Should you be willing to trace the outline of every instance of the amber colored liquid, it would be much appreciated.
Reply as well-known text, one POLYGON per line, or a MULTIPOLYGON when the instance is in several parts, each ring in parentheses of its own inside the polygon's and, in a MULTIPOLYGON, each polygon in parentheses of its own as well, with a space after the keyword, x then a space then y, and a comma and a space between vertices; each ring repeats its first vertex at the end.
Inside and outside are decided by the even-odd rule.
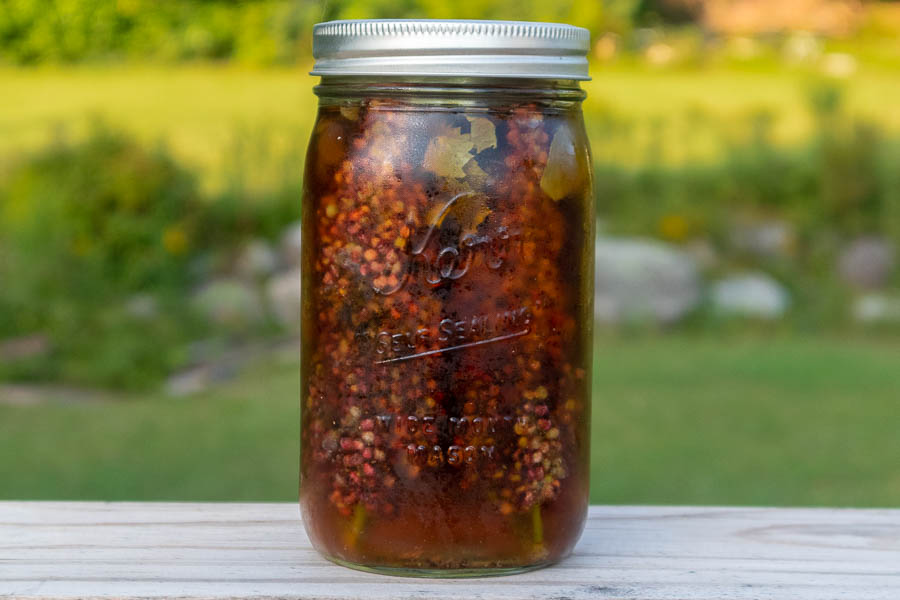
POLYGON ((500 107, 470 112, 363 103, 350 109, 322 107, 308 157, 304 206, 301 507, 311 541, 324 556, 362 567, 417 570, 504 569, 552 563, 569 553, 580 535, 587 509, 589 452, 592 214, 587 150, 579 112, 500 107))

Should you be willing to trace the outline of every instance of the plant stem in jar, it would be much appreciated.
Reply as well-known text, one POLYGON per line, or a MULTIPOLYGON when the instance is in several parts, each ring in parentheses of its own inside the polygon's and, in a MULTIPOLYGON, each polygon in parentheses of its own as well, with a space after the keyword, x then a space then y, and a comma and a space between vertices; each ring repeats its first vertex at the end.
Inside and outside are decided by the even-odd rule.
POLYGON ((360 537, 366 525, 367 515, 365 507, 360 503, 355 506, 354 509, 347 533, 346 546, 351 549, 355 548, 360 537))
POLYGON ((532 508, 532 527, 533 541, 536 546, 543 546, 543 525, 540 504, 536 503, 532 508))

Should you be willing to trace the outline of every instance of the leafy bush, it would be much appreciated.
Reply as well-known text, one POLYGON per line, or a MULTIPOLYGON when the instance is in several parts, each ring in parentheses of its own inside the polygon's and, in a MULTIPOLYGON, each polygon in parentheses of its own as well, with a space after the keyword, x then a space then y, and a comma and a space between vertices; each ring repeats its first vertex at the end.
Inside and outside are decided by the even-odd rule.
POLYGON ((873 124, 850 116, 842 107, 840 90, 826 84, 813 88, 809 104, 816 122, 815 135, 803 145, 788 148, 771 141, 771 119, 765 114, 754 115, 746 125, 750 135, 726 145, 718 161, 674 166, 651 160, 631 169, 610 161, 596 165, 597 210, 608 232, 660 237, 676 244, 701 239, 711 243, 719 255, 719 271, 749 268, 767 270, 792 288, 798 316, 812 329, 836 325, 847 318, 848 291, 836 278, 837 255, 842 246, 856 236, 874 234, 900 241, 900 140, 890 138, 873 124), (733 234, 741 219, 777 220, 788 223, 796 234, 792 246, 779 256, 751 255, 734 243, 733 234))
POLYGON ((128 59, 173 61, 202 59, 213 60, 229 59, 256 64, 282 63, 309 60, 312 26, 317 22, 338 18, 446 18, 503 19, 513 15, 524 20, 577 22, 596 28, 604 11, 596 0, 570 0, 560 3, 534 3, 524 6, 516 0, 465 0, 449 3, 443 0, 331 0, 325 3, 308 0, 87 0, 0 0, 0 59, 17 64, 67 63, 91 60, 128 59))
POLYGON ((236 58, 251 63, 287 62, 308 54, 308 41, 312 26, 323 14, 316 3, 285 0, 256 0, 244 2, 221 0, 190 1, 120 0, 0 0, 0 58, 16 64, 133 58, 168 61, 179 60, 236 58))
POLYGON ((0 191, 0 280, 4 283, 0 299, 0 338, 39 332, 49 337, 55 352, 40 364, 5 365, 4 370, 37 377, 63 376, 84 382, 123 386, 147 384, 169 370, 176 358, 170 349, 191 330, 189 314, 175 300, 184 296, 188 283, 188 261, 203 209, 192 178, 161 151, 149 152, 127 138, 101 128, 83 144, 58 144, 10 171, 0 191), (149 310, 126 310, 127 301, 138 293, 148 295, 149 310))
MULTIPOLYGON (((202 198, 193 177, 161 149, 149 150, 122 135, 100 126, 87 140, 76 144, 58 143, 0 175, 0 339, 38 333, 48 337, 53 352, 32 359, 0 363, 0 378, 55 379, 121 387, 150 387, 184 361, 186 345, 211 333, 191 312, 189 298, 194 287, 220 272, 231 273, 236 255, 249 239, 277 239, 286 225, 299 219, 301 147, 287 151, 283 160, 261 161, 269 166, 261 171, 257 159, 264 140, 245 135, 227 164, 227 185, 215 198, 202 198)), ((799 324, 810 329, 836 325, 847 318, 848 293, 835 278, 836 254, 844 242, 860 234, 878 234, 900 240, 900 141, 844 112, 837 89, 816 87, 810 99, 817 132, 804 144, 788 148, 771 141, 771 117, 760 113, 739 126, 747 135, 722 139, 722 150, 714 161, 670 165, 651 152, 639 166, 627 166, 601 145, 614 136, 596 136, 597 155, 596 186, 598 213, 607 232, 659 237, 680 245, 703 239, 717 251, 717 271, 751 268, 767 270, 792 288, 799 324), (752 255, 733 242, 736 220, 747 216, 789 222, 796 236, 789 251, 778 256, 752 255)), ((591 115, 610 131, 628 131, 610 115, 591 115)), ((261 335, 275 331, 264 323, 247 334, 261 335)))
POLYGON ((667 214, 680 213, 707 233, 718 235, 736 211, 741 210, 785 218, 806 231, 845 237, 865 233, 898 234, 894 222, 898 210, 895 180, 900 162, 896 140, 891 140, 875 124, 852 117, 842 109, 840 88, 823 84, 814 88, 810 95, 810 107, 816 122, 813 136, 805 145, 786 147, 772 141, 772 118, 766 113, 753 114, 741 128, 749 132, 736 140, 724 138, 719 160, 712 162, 694 162, 672 166, 652 157, 635 168, 628 168, 617 162, 598 162, 596 182, 599 213, 617 229, 643 233, 658 232, 656 226, 667 214))

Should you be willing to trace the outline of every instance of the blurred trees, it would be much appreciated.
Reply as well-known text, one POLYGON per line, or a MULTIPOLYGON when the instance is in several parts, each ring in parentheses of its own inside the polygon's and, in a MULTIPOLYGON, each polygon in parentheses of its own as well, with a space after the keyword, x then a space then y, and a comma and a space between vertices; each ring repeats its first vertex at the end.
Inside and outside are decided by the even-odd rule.
MULTIPOLYGON (((200 283, 233 265, 235 252, 249 241, 273 241, 297 218, 300 157, 289 168, 261 176, 254 161, 239 153, 228 165, 229 189, 215 193, 201 191, 194 174, 162 149, 149 149, 134 139, 102 128, 78 143, 59 143, 0 166, 0 339, 45 340, 50 350, 29 359, 0 361, 0 379, 57 380, 122 387, 151 386, 184 362, 190 342, 209 334, 208 325, 195 317, 187 301, 200 283), (263 180, 260 190, 241 182, 263 180)), ((773 115, 764 113, 718 126, 716 142, 722 149, 711 159, 672 165, 661 157, 665 138, 650 136, 647 157, 630 164, 611 146, 614 131, 635 138, 630 123, 596 103, 588 113, 596 159, 598 212, 607 233, 658 237, 684 248, 707 247, 714 276, 745 267, 765 271, 792 286, 798 311, 812 327, 840 324, 848 313, 834 265, 843 246, 864 235, 900 240, 900 138, 876 122, 858 119, 843 104, 840 84, 814 85, 809 105, 813 134, 790 148, 773 141, 773 115), (755 256, 740 243, 742 220, 770 223, 790 233, 787 247, 773 256, 755 256)), ((419 17, 561 21, 626 34, 606 36, 624 54, 645 54, 650 68, 681 68, 678 62, 653 61, 651 49, 676 51, 679 35, 693 36, 688 56, 727 58, 730 48, 709 43, 702 24, 712 5, 722 7, 741 0, 487 0, 243 0, 0 0, 0 63, 19 65, 119 61, 230 61, 254 64, 302 63, 309 60, 312 24, 330 19, 419 17), (658 23, 688 23, 674 35, 658 23)), ((801 69, 794 62, 778 63, 776 49, 751 67, 801 69)), ((897 31, 891 20, 883 18, 884 31, 897 31)), ((885 64, 897 65, 895 54, 886 54, 885 64)), ((854 60, 844 47, 835 57, 854 60)), ((699 134, 692 124, 683 141, 699 134)))
POLYGON ((707 31, 729 35, 749 35, 799 29, 826 35, 843 34, 856 30, 863 18, 863 5, 856 0, 757 0, 562 0, 551 2, 537 0, 302 0, 0 0, 0 63, 27 64, 119 60, 179 61, 190 60, 233 60, 255 64, 291 63, 309 59, 312 25, 332 19, 383 18, 507 19, 572 23, 590 29, 595 35, 605 31, 627 32, 637 27, 665 24, 695 24, 707 31))
POLYGON ((201 59, 231 59, 259 63, 289 62, 307 53, 305 44, 312 26, 322 18, 322 6, 312 1, 257 0, 238 2, 223 0, 0 0, 0 60, 17 64, 52 62, 68 63, 89 60, 132 59, 170 61, 201 59))
MULTIPOLYGON (((309 57, 312 26, 317 22, 340 18, 439 18, 508 19, 570 22, 596 30, 600 27, 603 3, 596 0, 567 0, 551 3, 538 0, 368 0, 147 0, 0 0, 0 61, 16 64, 57 63, 133 59, 170 62, 196 59, 219 60, 229 59, 258 64, 295 62, 309 57)), ((615 0, 629 12, 637 0, 615 0)))

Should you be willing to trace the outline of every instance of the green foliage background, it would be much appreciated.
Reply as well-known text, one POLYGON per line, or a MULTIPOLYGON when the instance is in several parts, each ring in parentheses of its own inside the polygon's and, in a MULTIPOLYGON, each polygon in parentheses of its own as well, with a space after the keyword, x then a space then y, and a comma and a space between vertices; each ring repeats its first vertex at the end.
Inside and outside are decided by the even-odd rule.
MULTIPOLYGON (((712 244, 720 258, 708 277, 749 269, 767 271, 791 290, 795 309, 778 327, 794 331, 866 331, 848 318, 853 293, 838 281, 834 266, 840 248, 857 235, 881 235, 900 240, 900 119, 888 108, 900 92, 895 75, 900 53, 884 49, 884 32, 870 19, 852 40, 814 40, 820 54, 850 52, 860 60, 859 74, 844 80, 824 74, 815 59, 802 63, 780 57, 791 44, 790 32, 753 41, 753 56, 737 60, 726 40, 702 32, 697 22, 659 27, 663 4, 647 0, 492 1, 382 0, 291 1, 283 0, 0 0, 0 82, 9 95, 0 98, 0 167, 0 340, 39 333, 48 336, 53 351, 38 358, 0 362, 0 378, 134 388, 152 387, 188 361, 190 342, 203 337, 268 336, 279 332, 266 320, 256 332, 209 331, 187 300, 210 277, 226 274, 244 243, 261 238, 275 244, 285 225, 299 218, 300 170, 316 102, 301 72, 309 67, 312 24, 330 18, 514 18, 574 22, 617 44, 616 56, 593 64, 585 111, 595 159, 597 212, 607 233, 661 238, 677 245, 699 240, 712 244), (754 256, 730 243, 736 218, 786 221, 797 235, 789 251, 775 257, 754 256), (676 59, 655 65, 645 53, 653 44, 668 46, 676 59), (32 142, 51 126, 57 131, 48 141, 32 142), (134 305, 149 302, 155 310, 135 312, 134 305), (101 120, 84 117, 83 110, 96 110, 101 120)), ((734 326, 701 309, 680 327, 714 331, 734 326)))
MULTIPOLYGON (((892 506, 900 499, 896 423, 898 327, 861 325, 849 317, 857 292, 840 282, 834 267, 839 250, 857 235, 880 235, 900 242, 900 15, 866 2, 869 15, 854 36, 832 39, 791 32, 729 40, 666 8, 664 0, 327 0, 0 0, 0 499, 290 500, 296 497, 299 379, 295 347, 266 357, 235 380, 188 398, 171 398, 161 389, 167 376, 219 350, 278 341, 286 333, 266 319, 247 330, 211 325, 197 314, 190 298, 209 279, 229 275, 244 244, 261 239, 276 246, 285 227, 299 218, 302 161, 316 107, 309 70, 312 24, 334 18, 508 18, 576 23, 616 49, 609 57, 594 51, 584 110, 594 155, 597 209, 602 232, 659 239, 685 250, 696 240, 712 245, 718 260, 705 274, 708 279, 746 270, 767 272, 790 290, 793 308, 778 322, 722 318, 703 306, 678 326, 631 323, 597 332, 594 374, 592 502, 637 502, 892 506), (797 235, 790 249, 776 256, 753 255, 731 243, 736 219, 786 222, 797 235), (25 358, 10 357, 3 344, 36 335, 47 339, 50 350, 25 358), (855 66, 848 75, 829 74, 824 66, 834 56, 855 66), (39 401, 16 406, 18 385, 39 401), (796 41, 813 53, 799 60, 788 51, 796 41), (672 53, 667 61, 650 60, 652 47, 672 53)), ((883 292, 900 298, 897 273, 883 292)))
POLYGON ((503 19, 516 14, 516 19, 581 23, 596 30, 602 25, 602 3, 594 0, 572 0, 550 3, 533 0, 519 1, 507 0, 446 2, 442 0, 242 0, 1 0, 0 5, 0 58, 15 64, 54 62, 70 63, 88 60, 115 60, 136 59, 162 61, 209 59, 216 60, 231 59, 250 64, 291 63, 307 59, 312 25, 317 22, 340 18, 450 18, 503 19))

